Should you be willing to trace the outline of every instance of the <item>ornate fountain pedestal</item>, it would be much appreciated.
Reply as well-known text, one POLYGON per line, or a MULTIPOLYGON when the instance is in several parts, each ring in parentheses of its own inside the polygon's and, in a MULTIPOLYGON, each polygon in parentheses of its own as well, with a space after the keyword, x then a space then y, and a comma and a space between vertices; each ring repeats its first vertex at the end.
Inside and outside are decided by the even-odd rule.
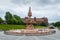
POLYGON ((31 19, 32 18, 28 18, 25 23, 26 23, 26 29, 33 30, 34 29, 33 22, 31 19))
POLYGON ((29 7, 28 17, 27 18, 25 22, 26 24, 26 29, 33 30, 34 28, 33 24, 33 20, 31 20, 32 12, 31 11, 31 7, 29 7))
POLYGON ((34 28, 32 24, 26 24, 26 29, 33 30, 34 28))

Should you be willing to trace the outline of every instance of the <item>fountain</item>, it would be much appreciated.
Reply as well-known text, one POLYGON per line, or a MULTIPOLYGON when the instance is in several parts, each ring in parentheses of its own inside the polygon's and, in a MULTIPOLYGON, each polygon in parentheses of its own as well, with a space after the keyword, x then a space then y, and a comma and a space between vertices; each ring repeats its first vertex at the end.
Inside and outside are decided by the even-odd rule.
POLYGON ((34 29, 33 25, 33 21, 31 19, 32 14, 31 9, 31 7, 29 7, 28 17, 27 18, 25 22, 26 24, 26 29, 30 29, 30 30, 34 29))
POLYGON ((31 7, 29 7, 28 17, 26 18, 24 23, 26 24, 26 29, 22 29, 12 30, 5 31, 5 34, 9 34, 18 35, 47 35, 52 33, 53 31, 51 29, 45 28, 38 29, 34 29, 33 23, 37 23, 32 20, 31 19, 32 14, 31 9, 31 7))

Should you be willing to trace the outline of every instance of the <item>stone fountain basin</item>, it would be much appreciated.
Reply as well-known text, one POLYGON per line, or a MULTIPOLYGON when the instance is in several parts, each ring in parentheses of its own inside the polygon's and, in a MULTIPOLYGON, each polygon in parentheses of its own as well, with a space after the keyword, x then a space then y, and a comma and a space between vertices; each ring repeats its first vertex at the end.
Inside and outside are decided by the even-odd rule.
POLYGON ((33 30, 25 29, 19 29, 15 30, 9 30, 4 32, 5 34, 16 35, 47 35, 55 33, 57 31, 50 29, 31 29, 33 30))

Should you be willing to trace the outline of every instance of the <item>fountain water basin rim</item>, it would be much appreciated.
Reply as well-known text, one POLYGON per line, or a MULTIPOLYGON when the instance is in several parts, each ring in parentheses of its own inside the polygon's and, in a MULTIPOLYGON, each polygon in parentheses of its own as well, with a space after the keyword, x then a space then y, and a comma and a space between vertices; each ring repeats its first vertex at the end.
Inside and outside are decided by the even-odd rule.
POLYGON ((46 35, 47 33, 47 35, 55 33, 57 31, 50 29, 31 29, 33 30, 25 29, 19 29, 15 30, 9 30, 4 32, 5 34, 16 35, 16 34, 19 35, 46 35))

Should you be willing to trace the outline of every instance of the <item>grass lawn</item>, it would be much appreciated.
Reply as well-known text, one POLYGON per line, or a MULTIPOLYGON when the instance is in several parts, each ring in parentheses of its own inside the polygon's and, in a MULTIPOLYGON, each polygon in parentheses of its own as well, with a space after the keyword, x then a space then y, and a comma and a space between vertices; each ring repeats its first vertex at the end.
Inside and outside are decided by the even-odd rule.
POLYGON ((34 26, 34 28, 47 28, 47 26, 34 26))
POLYGON ((25 25, 0 25, 0 29, 2 30, 6 30, 17 29, 25 29, 25 25))
MULTIPOLYGON (((6 30, 17 29, 25 29, 26 28, 25 25, 0 25, 0 30, 6 30)), ((34 28, 46 28, 48 27, 42 26, 34 26, 34 28)))

